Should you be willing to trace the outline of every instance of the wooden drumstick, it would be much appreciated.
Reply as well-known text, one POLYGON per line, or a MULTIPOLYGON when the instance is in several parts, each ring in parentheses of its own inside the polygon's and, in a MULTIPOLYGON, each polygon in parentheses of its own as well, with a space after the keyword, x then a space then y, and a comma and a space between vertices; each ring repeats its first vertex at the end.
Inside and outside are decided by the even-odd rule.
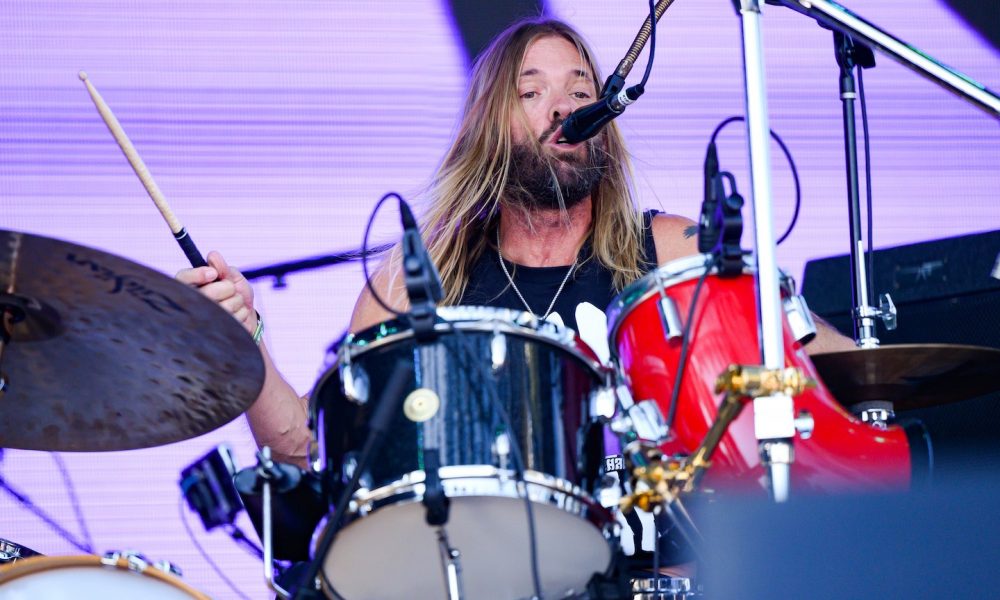
POLYGON ((171 210, 163 194, 153 178, 144 162, 127 136, 124 130, 112 112, 99 93, 89 80, 85 71, 79 71, 79 77, 85 84, 92 99, 104 121, 130 164, 173 233, 175 238, 193 267, 208 266, 206 261, 181 223, 171 210))

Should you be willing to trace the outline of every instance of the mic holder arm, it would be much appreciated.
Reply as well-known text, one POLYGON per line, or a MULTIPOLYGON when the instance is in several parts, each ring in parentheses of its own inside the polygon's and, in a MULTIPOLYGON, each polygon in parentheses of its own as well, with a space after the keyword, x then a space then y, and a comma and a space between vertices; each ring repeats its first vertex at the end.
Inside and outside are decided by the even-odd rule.
POLYGON ((902 41, 868 21, 830 0, 766 0, 768 4, 782 5, 812 18, 824 26, 849 36, 871 47, 980 108, 995 118, 1000 119, 1000 95, 969 77, 941 63, 926 53, 902 41))
MULTIPOLYGON (((625 56, 620 62, 613 73, 607 79, 601 91, 600 97, 604 97, 610 94, 617 94, 624 88, 625 80, 633 67, 641 52, 650 37, 653 25, 649 16, 647 16, 625 56)), ((659 0, 655 6, 653 11, 658 23, 664 13, 675 0, 659 0)))

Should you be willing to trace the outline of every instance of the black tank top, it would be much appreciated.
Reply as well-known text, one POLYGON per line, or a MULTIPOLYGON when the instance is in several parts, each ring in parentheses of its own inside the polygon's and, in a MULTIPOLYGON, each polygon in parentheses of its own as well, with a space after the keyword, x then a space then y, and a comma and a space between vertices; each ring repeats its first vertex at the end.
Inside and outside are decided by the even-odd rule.
MULTIPOLYGON (((613 284, 613 273, 593 258, 584 264, 569 278, 551 310, 559 314, 566 326, 576 329, 575 313, 578 304, 588 302, 604 311, 617 294, 613 284)), ((473 266, 465 291, 459 303, 463 305, 479 305, 525 311, 525 307, 502 270, 497 253, 491 244, 473 266)), ((535 315, 542 317, 567 274, 570 266, 542 267, 531 267, 513 264, 507 261, 507 269, 512 274, 514 281, 535 315)), ((643 260, 639 266, 644 274, 656 267, 656 252, 651 226, 652 218, 659 211, 647 211, 642 214, 643 226, 643 260)), ((581 247, 580 258, 590 256, 590 239, 581 247)))

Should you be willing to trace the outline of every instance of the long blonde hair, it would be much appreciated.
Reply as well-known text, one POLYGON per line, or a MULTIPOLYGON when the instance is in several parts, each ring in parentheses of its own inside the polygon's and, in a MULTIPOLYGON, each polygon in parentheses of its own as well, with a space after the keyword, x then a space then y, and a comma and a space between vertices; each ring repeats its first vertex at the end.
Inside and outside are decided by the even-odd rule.
MULTIPOLYGON (((428 249, 441 273, 446 305, 457 303, 462 296, 472 267, 490 242, 484 234, 494 227, 498 218, 512 154, 512 118, 526 119, 517 94, 518 78, 526 51, 535 40, 551 36, 562 37, 577 47, 586 66, 600 80, 592 52, 578 33, 565 23, 548 19, 531 19, 516 22, 499 35, 475 62, 458 134, 431 183, 429 207, 423 219, 423 229, 428 249)), ((612 272, 615 288, 619 290, 642 275, 641 262, 656 257, 644 257, 641 236, 642 222, 633 200, 631 185, 632 173, 620 130, 612 123, 601 132, 599 142, 591 145, 591 151, 607 151, 607 166, 591 197, 593 214, 591 235, 592 257, 612 272)))

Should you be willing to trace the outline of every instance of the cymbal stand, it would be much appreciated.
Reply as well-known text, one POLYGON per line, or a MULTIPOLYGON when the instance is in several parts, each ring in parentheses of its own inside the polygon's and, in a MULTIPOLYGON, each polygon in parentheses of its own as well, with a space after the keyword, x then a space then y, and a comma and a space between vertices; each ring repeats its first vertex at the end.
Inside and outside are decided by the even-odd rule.
POLYGON ((257 454, 258 464, 256 471, 261 481, 262 496, 263 540, 263 564, 265 581, 270 588, 277 593, 278 597, 287 599, 291 597, 290 592, 282 588, 276 581, 273 557, 273 542, 272 509, 271 503, 272 497, 272 481, 279 476, 276 472, 276 464, 271 460, 271 448, 264 445, 257 454))
MULTIPOLYGON (((768 117, 759 3, 755 0, 731 0, 741 18, 745 84, 745 95, 752 195, 755 254, 757 262, 758 328, 761 344, 763 367, 779 371, 784 365, 784 357, 781 298, 779 288, 780 278, 775 255, 776 250, 771 203, 770 131, 768 117)), ((769 493, 776 502, 784 502, 788 497, 791 463, 793 459, 792 440, 796 430, 793 401, 788 395, 778 392, 772 395, 754 398, 754 427, 762 461, 768 476, 769 493)))
POLYGON ((896 328, 896 310, 890 296, 886 294, 880 295, 880 306, 876 308, 870 305, 870 289, 861 230, 861 223, 855 110, 856 88, 854 68, 871 68, 875 66, 874 54, 871 49, 862 44, 856 44, 850 36, 835 30, 834 41, 836 59, 839 66, 840 95, 843 106, 843 121, 850 224, 850 253, 852 273, 852 289, 854 333, 856 344, 862 348, 873 348, 879 345, 875 326, 877 318, 881 318, 889 331, 896 328))

